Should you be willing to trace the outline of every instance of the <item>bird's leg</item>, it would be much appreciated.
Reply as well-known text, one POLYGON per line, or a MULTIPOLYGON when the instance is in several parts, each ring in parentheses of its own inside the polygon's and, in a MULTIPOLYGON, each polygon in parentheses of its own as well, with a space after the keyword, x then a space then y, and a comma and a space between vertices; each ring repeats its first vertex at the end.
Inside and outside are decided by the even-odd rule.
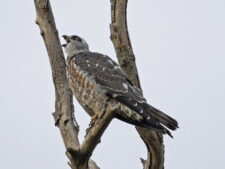
POLYGON ((85 138, 86 136, 90 130, 93 126, 98 116, 97 113, 95 114, 92 116, 91 115, 91 120, 89 124, 89 127, 86 129, 86 133, 85 138))
POLYGON ((91 116, 90 126, 93 126, 98 116, 96 112, 93 116, 91 116))

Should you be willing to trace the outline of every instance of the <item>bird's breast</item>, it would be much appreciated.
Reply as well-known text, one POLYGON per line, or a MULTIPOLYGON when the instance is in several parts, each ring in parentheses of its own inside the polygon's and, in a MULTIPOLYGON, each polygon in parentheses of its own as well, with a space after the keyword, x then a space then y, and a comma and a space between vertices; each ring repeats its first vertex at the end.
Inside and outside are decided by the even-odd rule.
POLYGON ((81 68, 75 64, 75 63, 72 59, 69 64, 67 66, 67 78, 71 89, 73 93, 78 101, 85 109, 90 115, 97 112, 98 113, 103 113, 104 110, 107 103, 107 98, 108 98, 105 94, 103 90, 100 89, 98 85, 95 81, 91 76, 88 76, 88 72, 86 72, 81 68), (93 112, 91 113, 85 108, 86 107, 90 108, 93 112))

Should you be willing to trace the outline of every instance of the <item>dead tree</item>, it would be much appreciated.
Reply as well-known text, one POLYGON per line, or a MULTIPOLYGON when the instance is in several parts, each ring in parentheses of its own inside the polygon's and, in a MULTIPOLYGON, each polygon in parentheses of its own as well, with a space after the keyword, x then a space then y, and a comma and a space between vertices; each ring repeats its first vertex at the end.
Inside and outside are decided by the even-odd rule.
MULTIPOLYGON (((56 98, 55 103, 55 111, 53 115, 55 119, 55 123, 59 129, 66 148, 66 154, 70 162, 68 163, 72 169, 98 169, 99 167, 90 158, 103 133, 113 118, 113 112, 111 106, 109 105, 102 118, 97 120, 94 125, 89 131, 84 141, 80 144, 79 139, 78 141, 79 126, 75 119, 72 93, 69 87, 66 76, 66 65, 55 22, 49 0, 34 0, 37 15, 36 22, 40 28, 41 35, 44 41, 47 50, 52 71, 52 75, 55 88, 55 94, 56 98)), ((111 36, 110 37, 113 43, 119 63, 122 69, 127 76, 137 87, 141 88, 134 56, 128 32, 126 16, 127 0, 111 0, 111 19, 112 21, 110 25, 111 36)), ((146 146, 148 151, 147 160, 141 159, 144 169, 163 169, 164 159, 164 153, 163 136, 155 132, 137 126, 136 128, 146 146)))

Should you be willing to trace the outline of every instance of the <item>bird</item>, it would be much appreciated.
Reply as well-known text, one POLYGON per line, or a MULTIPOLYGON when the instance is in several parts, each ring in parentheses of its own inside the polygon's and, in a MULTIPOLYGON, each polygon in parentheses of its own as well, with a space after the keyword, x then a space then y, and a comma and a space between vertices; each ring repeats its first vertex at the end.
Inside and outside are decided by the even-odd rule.
POLYGON ((90 51, 88 44, 84 39, 76 35, 62 35, 66 42, 63 46, 67 55, 66 64, 67 79, 73 94, 84 109, 93 119, 101 115, 105 112, 108 105, 111 104, 115 113, 115 118, 116 118, 130 124, 146 128, 163 134, 167 134, 171 137, 173 137, 170 130, 176 130, 178 127, 178 122, 174 119, 166 114, 147 103, 146 99, 142 95, 142 91, 129 80, 116 62, 106 55, 99 53, 90 51))

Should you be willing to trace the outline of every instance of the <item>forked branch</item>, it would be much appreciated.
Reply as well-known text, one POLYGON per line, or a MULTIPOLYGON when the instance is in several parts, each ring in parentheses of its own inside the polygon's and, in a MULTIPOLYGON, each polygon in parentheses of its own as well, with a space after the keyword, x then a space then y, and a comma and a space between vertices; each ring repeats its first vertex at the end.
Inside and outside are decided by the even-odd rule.
MULTIPOLYGON (((132 48, 129 36, 127 25, 127 18, 126 14, 127 4, 128 0, 111 0, 111 23, 110 25, 111 37, 117 56, 120 65, 122 69, 127 76, 133 83, 135 85, 141 89, 138 73, 135 61, 135 57, 132 48)), ((162 135, 150 130, 136 126, 136 129, 146 145, 148 153, 147 160, 141 160, 145 169, 163 169, 164 163, 164 152, 163 137, 162 135)))
MULTIPOLYGON (((55 113, 53 113, 56 123, 60 130, 67 151, 67 155, 70 161, 70 165, 72 169, 85 169, 89 166, 90 169, 98 169, 97 165, 91 160, 89 159, 94 149, 100 140, 103 133, 114 116, 110 104, 102 118, 97 119, 94 126, 90 130, 81 146, 78 139, 79 127, 73 115, 74 111, 72 96, 72 93, 69 87, 66 76, 66 66, 55 23, 49 0, 34 0, 37 14, 36 23, 39 25, 41 32, 48 54, 52 70, 53 82, 54 80, 56 98, 55 105, 55 113)), ((134 56, 131 45, 128 32, 126 18, 126 14, 127 0, 111 0, 112 23, 111 24, 111 36, 117 55, 121 67, 128 77, 134 84, 140 88, 140 84, 134 56)), ((145 169, 162 169, 164 160, 164 148, 162 135, 156 133, 139 127, 136 127, 141 137, 144 141, 148 150, 148 160, 142 160, 145 169)))

